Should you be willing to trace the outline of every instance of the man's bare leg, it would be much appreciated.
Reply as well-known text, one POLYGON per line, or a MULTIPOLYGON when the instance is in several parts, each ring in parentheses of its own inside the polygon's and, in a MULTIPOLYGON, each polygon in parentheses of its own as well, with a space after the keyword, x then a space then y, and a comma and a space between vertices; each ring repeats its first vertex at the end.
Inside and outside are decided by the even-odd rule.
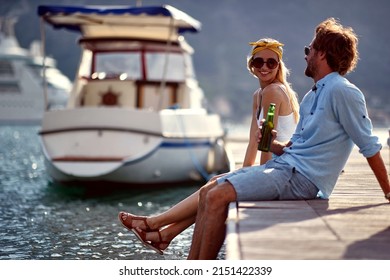
MULTIPOLYGON (((179 222, 183 220, 186 220, 191 217, 195 218, 197 213, 199 198, 199 194, 200 190, 198 190, 188 197, 184 199, 172 207, 168 210, 156 216, 152 216, 148 218, 147 222, 149 226, 153 229, 157 229, 170 224, 179 222)), ((202 187, 208 187, 206 188, 212 187, 216 185, 216 180, 211 180, 202 187)))
POLYGON ((188 259, 198 259, 200 244, 203 228, 201 225, 203 224, 203 220, 205 215, 203 214, 205 207, 205 203, 208 191, 213 188, 217 186, 217 185, 216 181, 214 184, 207 185, 203 187, 199 190, 199 199, 197 212, 193 234, 191 246, 188 257, 188 259))
POLYGON ((199 204, 191 248, 188 259, 216 259, 219 251, 224 241, 226 228, 225 229, 225 224, 228 212, 228 207, 229 203, 235 201, 237 197, 233 187, 230 183, 226 182, 213 188, 202 188, 200 191, 199 204))

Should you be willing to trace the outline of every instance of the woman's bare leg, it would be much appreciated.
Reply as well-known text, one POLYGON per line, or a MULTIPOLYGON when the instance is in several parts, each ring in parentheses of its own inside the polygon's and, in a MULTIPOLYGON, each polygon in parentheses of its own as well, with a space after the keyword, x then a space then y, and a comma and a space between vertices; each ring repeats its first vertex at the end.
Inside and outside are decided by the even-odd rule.
MULTIPOLYGON (((159 235, 156 231, 146 232, 145 233, 145 240, 153 243, 157 243, 157 247, 162 250, 165 250, 169 245, 174 238, 190 226, 195 222, 196 216, 194 216, 184 220, 183 220, 177 223, 173 223, 161 229, 159 235)), ((137 230, 140 231, 139 227, 137 230)))
MULTIPOLYGON (((150 216, 146 217, 146 223, 151 230, 156 230, 174 223, 179 223, 188 219, 195 219, 198 207, 199 195, 199 189, 191 195, 178 203, 168 210, 160 214, 154 216, 150 216)), ((126 224, 126 219, 124 222, 128 227, 133 228, 139 228, 144 231, 148 230, 145 224, 145 221, 139 220, 133 220, 129 219, 131 224, 126 224)), ((215 180, 211 180, 203 187, 215 186, 216 184, 215 180)), ((188 227, 187 225, 183 230, 188 227)))

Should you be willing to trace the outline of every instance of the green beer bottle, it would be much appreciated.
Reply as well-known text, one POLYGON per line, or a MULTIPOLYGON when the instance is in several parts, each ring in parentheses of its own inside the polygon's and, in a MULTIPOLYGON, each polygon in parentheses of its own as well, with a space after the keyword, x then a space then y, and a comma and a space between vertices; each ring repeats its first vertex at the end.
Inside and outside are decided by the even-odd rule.
POLYGON ((275 110, 275 105, 274 103, 270 103, 270 104, 265 122, 262 124, 262 128, 261 132, 262 136, 261 140, 258 145, 258 149, 259 151, 268 152, 270 151, 270 149, 272 138, 272 134, 271 132, 274 128, 274 124, 273 122, 275 110))

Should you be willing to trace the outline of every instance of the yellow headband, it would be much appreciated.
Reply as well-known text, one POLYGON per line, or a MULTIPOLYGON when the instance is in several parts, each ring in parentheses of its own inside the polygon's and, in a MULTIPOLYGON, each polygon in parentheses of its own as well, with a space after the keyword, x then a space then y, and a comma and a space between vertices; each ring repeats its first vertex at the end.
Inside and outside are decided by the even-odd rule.
POLYGON ((278 55, 279 60, 283 59, 282 58, 283 53, 283 49, 280 47, 284 46, 284 44, 277 42, 250 42, 249 44, 254 47, 252 51, 252 57, 257 53, 265 49, 268 49, 274 52, 278 55))

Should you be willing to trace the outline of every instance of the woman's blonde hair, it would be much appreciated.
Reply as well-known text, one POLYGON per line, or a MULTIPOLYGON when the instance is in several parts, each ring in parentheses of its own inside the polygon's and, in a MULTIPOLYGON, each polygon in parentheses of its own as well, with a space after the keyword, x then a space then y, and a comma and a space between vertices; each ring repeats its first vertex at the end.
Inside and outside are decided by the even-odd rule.
MULTIPOLYGON (((264 38, 257 41, 256 43, 262 43, 269 44, 273 47, 268 48, 272 51, 277 43, 278 52, 276 52, 279 58, 279 62, 278 71, 275 79, 282 83, 285 86, 287 95, 288 95, 290 103, 294 116, 295 121, 298 122, 299 118, 299 107, 298 96, 296 92, 292 89, 291 85, 287 80, 287 76, 289 76, 290 72, 285 65, 282 59, 283 49, 281 43, 274 39, 270 38, 264 38)), ((257 46, 255 44, 252 49, 251 53, 247 58, 247 67, 249 71, 254 77, 259 78, 254 74, 252 63, 254 55, 253 53, 257 46)))

